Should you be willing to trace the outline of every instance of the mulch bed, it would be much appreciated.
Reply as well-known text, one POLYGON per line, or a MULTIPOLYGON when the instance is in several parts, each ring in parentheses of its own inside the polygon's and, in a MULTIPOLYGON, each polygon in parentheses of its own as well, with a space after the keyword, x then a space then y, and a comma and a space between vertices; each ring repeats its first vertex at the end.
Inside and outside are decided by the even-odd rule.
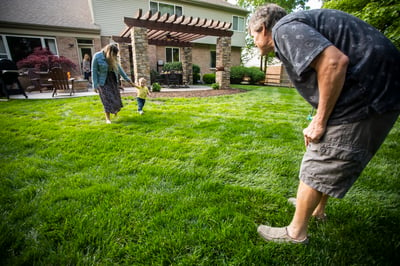
MULTIPOLYGON (((152 92, 150 98, 171 97, 179 97, 183 98, 198 97, 206 97, 217 96, 233 94, 242 93, 246 92, 246 90, 236 89, 222 89, 218 90, 205 90, 183 91, 176 91, 156 92, 152 92)), ((126 93, 122 92, 120 93, 124 96, 131 96, 136 97, 136 93, 130 93, 132 92, 126 93)))

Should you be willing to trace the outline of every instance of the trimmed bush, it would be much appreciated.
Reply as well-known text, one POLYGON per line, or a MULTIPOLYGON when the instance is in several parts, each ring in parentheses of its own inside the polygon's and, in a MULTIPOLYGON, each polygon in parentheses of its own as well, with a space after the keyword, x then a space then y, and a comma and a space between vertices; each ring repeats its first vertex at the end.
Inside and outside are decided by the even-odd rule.
POLYGON ((161 91, 161 87, 159 83, 156 82, 152 84, 152 91, 155 92, 160 92, 161 91))
POLYGON ((247 77, 248 75, 251 79, 251 84, 258 84, 260 81, 265 79, 265 73, 258 68, 260 67, 248 67, 247 70, 247 77))
POLYGON ((198 65, 194 64, 192 66, 193 79, 193 83, 195 84, 199 82, 197 81, 200 81, 201 77, 200 72, 200 67, 198 65))
POLYGON ((240 83, 243 79, 243 78, 246 74, 246 67, 242 66, 233 66, 232 68, 231 66, 230 79, 231 84, 240 84, 240 83))
POLYGON ((167 62, 169 63, 165 63, 163 67, 163 71, 172 71, 170 70, 178 71, 182 71, 182 62, 167 62))
POLYGON ((232 66, 234 67, 231 67, 230 80, 231 84, 240 84, 245 76, 249 77, 250 79, 251 84, 256 84, 260 81, 264 79, 265 79, 265 73, 262 71, 257 67, 232 66))
POLYGON ((215 83, 216 79, 216 74, 214 73, 208 73, 203 75, 203 80, 206 84, 210 84, 215 83))
POLYGON ((213 83, 212 85, 211 83, 211 88, 215 90, 218 90, 219 88, 219 84, 217 83, 213 83))

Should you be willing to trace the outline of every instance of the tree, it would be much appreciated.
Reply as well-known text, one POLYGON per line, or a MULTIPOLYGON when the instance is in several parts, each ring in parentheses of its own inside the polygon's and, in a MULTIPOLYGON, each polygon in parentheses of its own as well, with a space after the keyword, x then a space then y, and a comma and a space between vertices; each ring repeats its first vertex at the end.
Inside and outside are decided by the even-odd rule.
POLYGON ((63 56, 59 56, 53 55, 47 48, 38 47, 34 48, 34 52, 25 58, 21 60, 16 63, 18 68, 34 68, 38 70, 46 71, 54 67, 60 67, 67 71, 73 70, 76 66, 72 61, 67 58, 63 56))
POLYGON ((251 11, 254 11, 256 7, 260 6, 266 3, 266 2, 275 3, 287 10, 287 12, 290 12, 294 10, 299 8, 302 9, 306 9, 306 2, 308 2, 308 0, 273 0, 269 1, 261 0, 238 0, 237 3, 238 5, 251 11))
MULTIPOLYGON (((237 0, 237 4, 241 7, 246 9, 250 11, 250 15, 254 12, 256 8, 260 6, 265 4, 266 2, 275 3, 282 7, 289 13, 296 9, 310 9, 306 4, 309 0, 273 0, 269 1, 261 0, 237 0)), ((246 38, 246 46, 243 50, 242 57, 242 61, 247 62, 251 58, 255 56, 254 49, 254 44, 252 38, 248 35, 246 38)), ((266 60, 271 61, 273 56, 273 52, 272 54, 267 56, 266 60)))
POLYGON ((324 0, 323 8, 337 9, 351 14, 358 17, 371 25, 377 29, 393 42, 396 47, 400 50, 400 0, 324 0))

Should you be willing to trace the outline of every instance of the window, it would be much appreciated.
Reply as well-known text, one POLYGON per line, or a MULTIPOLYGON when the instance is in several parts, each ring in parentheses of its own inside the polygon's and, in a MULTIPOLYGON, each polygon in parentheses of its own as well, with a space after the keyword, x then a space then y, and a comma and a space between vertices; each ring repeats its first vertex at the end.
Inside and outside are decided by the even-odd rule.
POLYGON ((210 51, 210 66, 211 68, 215 68, 216 66, 216 51, 210 51))
POLYGON ((5 59, 3 58, 7 59, 8 58, 6 49, 4 43, 2 36, 0 36, 0 59, 5 59))
POLYGON ((244 32, 245 30, 245 22, 244 17, 233 16, 233 30, 236 31, 244 32))
POLYGON ((182 11, 182 6, 180 6, 169 4, 154 1, 150 1, 150 9, 153 14, 157 12, 158 11, 160 11, 161 15, 168 13, 171 15, 175 14, 178 16, 182 16, 183 12, 182 11))
POLYGON ((49 49, 54 55, 58 55, 55 38, 40 37, 32 36, 22 36, 10 35, 1 36, 0 47, 0 58, 9 58, 15 62, 17 62, 25 58, 33 52, 35 47, 45 47, 49 49), (6 51, 8 47, 8 52, 6 51))
POLYGON ((167 47, 166 50, 166 62, 179 62, 180 60, 179 48, 173 48, 167 47))

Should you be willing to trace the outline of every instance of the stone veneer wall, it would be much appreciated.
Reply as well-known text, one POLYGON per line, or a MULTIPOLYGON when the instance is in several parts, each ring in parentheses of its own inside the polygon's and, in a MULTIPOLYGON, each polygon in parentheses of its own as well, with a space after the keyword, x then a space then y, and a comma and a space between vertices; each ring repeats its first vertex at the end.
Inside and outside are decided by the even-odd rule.
POLYGON ((182 52, 183 53, 182 60, 182 69, 183 67, 182 76, 182 80, 183 84, 187 84, 189 85, 193 84, 193 80, 192 57, 192 47, 183 47, 182 52))
POLYGON ((134 64, 134 70, 135 82, 137 83, 139 79, 143 77, 147 80, 149 86, 150 80, 150 66, 148 52, 148 46, 147 29, 140 27, 132 27, 131 31, 132 49, 132 53, 134 64))
POLYGON ((216 70, 217 68, 216 75, 216 81, 219 85, 220 89, 226 89, 230 88, 230 79, 231 57, 231 37, 218 37, 217 39, 216 56, 216 70))
POLYGON ((130 70, 129 50, 129 43, 119 43, 119 51, 120 49, 119 55, 119 59, 121 66, 128 76, 129 77, 131 78, 133 74, 130 70))

